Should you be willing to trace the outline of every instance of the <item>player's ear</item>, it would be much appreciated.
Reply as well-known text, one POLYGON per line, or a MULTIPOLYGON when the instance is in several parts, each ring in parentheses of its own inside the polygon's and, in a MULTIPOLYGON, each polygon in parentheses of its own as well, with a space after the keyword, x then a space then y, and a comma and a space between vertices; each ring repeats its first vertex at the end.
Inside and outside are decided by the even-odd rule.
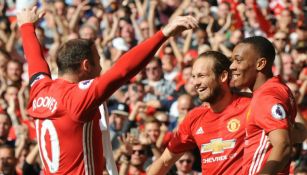
POLYGON ((88 71, 90 71, 90 64, 88 59, 84 59, 81 61, 81 65, 79 66, 81 66, 81 70, 88 71))
POLYGON ((228 81, 229 75, 228 71, 224 70, 221 74, 220 77, 220 81, 223 82, 223 83, 228 81))
POLYGON ((256 67, 257 71, 261 71, 262 70, 266 67, 267 61, 266 59, 262 57, 263 58, 259 58, 257 61, 256 67))

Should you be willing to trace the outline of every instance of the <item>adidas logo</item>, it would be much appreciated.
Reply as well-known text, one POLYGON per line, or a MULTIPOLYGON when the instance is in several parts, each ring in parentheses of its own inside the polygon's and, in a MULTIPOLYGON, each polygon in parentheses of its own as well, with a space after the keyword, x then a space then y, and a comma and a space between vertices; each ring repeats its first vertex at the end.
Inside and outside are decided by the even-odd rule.
POLYGON ((204 132, 202 127, 201 127, 199 128, 198 128, 197 132, 196 130, 196 135, 203 134, 204 132))

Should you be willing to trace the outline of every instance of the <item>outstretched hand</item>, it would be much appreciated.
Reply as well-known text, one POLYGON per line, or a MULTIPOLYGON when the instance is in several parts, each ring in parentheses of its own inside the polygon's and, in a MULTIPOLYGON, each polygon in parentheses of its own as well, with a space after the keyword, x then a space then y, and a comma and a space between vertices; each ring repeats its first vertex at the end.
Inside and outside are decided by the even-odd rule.
POLYGON ((19 27, 26 23, 34 23, 36 22, 43 17, 44 13, 43 11, 38 11, 37 6, 35 6, 31 8, 25 8, 21 10, 21 11, 17 13, 17 22, 19 26, 19 27))
POLYGON ((194 29, 198 27, 198 22, 194 17, 190 16, 179 16, 167 24, 162 30, 163 34, 168 37, 173 36, 182 32, 185 30, 194 29))

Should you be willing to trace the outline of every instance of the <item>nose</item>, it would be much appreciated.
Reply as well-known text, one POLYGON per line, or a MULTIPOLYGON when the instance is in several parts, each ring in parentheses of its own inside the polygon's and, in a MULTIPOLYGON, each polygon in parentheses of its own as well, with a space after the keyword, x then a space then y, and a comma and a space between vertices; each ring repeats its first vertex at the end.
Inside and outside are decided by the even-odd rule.
POLYGON ((194 88, 198 88, 200 85, 200 80, 199 82, 198 78, 194 77, 191 77, 191 82, 194 88))
POLYGON ((233 61, 230 66, 230 70, 235 70, 236 69, 236 65, 235 61, 233 61))

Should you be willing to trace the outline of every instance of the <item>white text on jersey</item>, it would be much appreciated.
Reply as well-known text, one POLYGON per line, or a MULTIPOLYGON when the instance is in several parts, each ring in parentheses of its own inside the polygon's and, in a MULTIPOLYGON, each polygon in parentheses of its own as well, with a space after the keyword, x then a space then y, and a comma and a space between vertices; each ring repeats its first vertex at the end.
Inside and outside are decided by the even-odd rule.
POLYGON ((45 96, 47 97, 43 97, 35 98, 33 101, 33 108, 32 106, 33 111, 37 109, 38 108, 42 108, 40 107, 47 108, 53 113, 57 108, 57 106, 58 102, 52 97, 45 96))
POLYGON ((215 157, 211 157, 203 159, 202 158, 202 163, 205 164, 217 162, 222 161, 229 159, 231 159, 235 157, 236 157, 237 154, 235 152, 234 154, 226 155, 215 157))

